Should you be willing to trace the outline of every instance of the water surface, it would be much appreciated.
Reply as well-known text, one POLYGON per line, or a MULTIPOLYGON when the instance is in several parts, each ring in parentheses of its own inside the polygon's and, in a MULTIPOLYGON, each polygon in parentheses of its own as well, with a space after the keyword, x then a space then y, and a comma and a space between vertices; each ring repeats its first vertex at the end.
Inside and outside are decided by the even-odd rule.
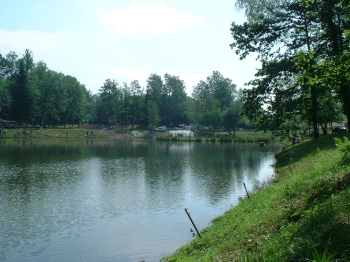
POLYGON ((170 254, 193 239, 190 229, 192 226, 183 208, 188 208, 198 228, 202 229, 210 224, 210 221, 238 203, 238 198, 245 195, 243 183, 247 185, 249 192, 269 181, 273 176, 274 153, 281 148, 277 145, 261 147, 255 144, 241 144, 159 143, 144 140, 123 142, 117 141, 88 140, 75 141, 31 140, 0 140, 0 261, 158 261, 162 257, 170 254))

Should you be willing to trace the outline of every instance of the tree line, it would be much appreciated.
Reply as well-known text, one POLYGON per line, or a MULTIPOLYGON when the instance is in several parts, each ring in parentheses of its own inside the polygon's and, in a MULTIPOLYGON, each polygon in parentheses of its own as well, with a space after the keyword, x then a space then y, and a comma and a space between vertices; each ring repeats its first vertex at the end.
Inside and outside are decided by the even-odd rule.
POLYGON ((343 116, 347 119, 348 127, 350 127, 350 32, 350 22, 349 18, 350 10, 349 1, 333 0, 262 0, 236 0, 237 7, 246 11, 247 21, 243 24, 232 23, 231 32, 234 40, 231 46, 243 60, 251 53, 258 54, 257 59, 263 64, 256 74, 256 78, 249 83, 253 88, 244 90, 243 99, 243 114, 264 130, 271 130, 277 134, 282 135, 296 134, 306 126, 313 128, 315 138, 319 137, 318 127, 327 134, 327 126, 335 122, 342 122, 343 116))
POLYGON ((98 94, 93 94, 74 77, 50 70, 43 61, 34 62, 32 51, 26 49, 23 56, 19 57, 15 52, 10 52, 4 56, 0 55, 0 119, 15 121, 19 126, 24 125, 69 125, 85 123, 104 125, 109 127, 118 126, 132 128, 154 128, 159 125, 174 126, 193 123, 197 125, 212 126, 216 128, 224 126, 232 130, 238 125, 249 125, 249 122, 240 116, 242 102, 241 97, 242 93, 230 79, 224 77, 220 72, 216 71, 205 80, 201 80, 193 89, 192 97, 187 95, 184 82, 177 76, 166 74, 162 77, 156 74, 151 74, 147 80, 146 86, 142 88, 137 79, 128 83, 119 84, 116 80, 107 79, 99 89, 98 94))

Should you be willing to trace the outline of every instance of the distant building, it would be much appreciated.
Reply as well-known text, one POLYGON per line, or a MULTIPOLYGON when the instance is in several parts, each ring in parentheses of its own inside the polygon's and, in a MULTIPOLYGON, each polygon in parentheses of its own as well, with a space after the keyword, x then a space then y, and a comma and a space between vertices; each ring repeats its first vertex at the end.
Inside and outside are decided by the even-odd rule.
POLYGON ((193 137, 194 135, 192 131, 190 130, 173 130, 169 131, 169 136, 176 137, 193 137))

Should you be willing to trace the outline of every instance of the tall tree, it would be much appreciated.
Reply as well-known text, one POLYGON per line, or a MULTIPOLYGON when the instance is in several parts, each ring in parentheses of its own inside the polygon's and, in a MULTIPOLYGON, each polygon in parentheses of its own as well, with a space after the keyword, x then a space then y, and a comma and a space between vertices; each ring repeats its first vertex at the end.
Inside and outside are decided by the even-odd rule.
POLYGON ((104 123, 109 125, 109 127, 113 124, 117 124, 121 105, 122 96, 122 92, 120 88, 118 83, 114 80, 107 79, 102 87, 99 89, 100 101, 97 111, 98 111, 97 116, 100 122, 104 123))
POLYGON ((211 76, 207 77, 206 81, 201 80, 193 90, 192 96, 194 100, 194 108, 197 121, 194 121, 206 125, 210 124, 215 126, 222 125, 224 111, 229 107, 231 103, 234 99, 236 90, 236 85, 232 83, 232 79, 224 78, 221 73, 217 71, 213 71, 213 73, 211 76))
POLYGON ((75 77, 69 76, 65 76, 63 79, 62 88, 64 88, 67 96, 64 116, 62 120, 63 120, 65 125, 68 123, 72 124, 77 124, 79 125, 82 121, 84 117, 85 112, 85 108, 87 101, 85 90, 85 86, 79 83, 75 77))
POLYGON ((10 84, 8 80, 4 78, 0 77, 0 119, 10 119, 10 112, 11 98, 9 90, 9 84, 10 84))
POLYGON ((16 73, 18 67, 17 64, 18 55, 13 51, 11 51, 4 57, 6 58, 1 59, 1 73, 3 77, 9 78, 13 77, 16 73))
POLYGON ((165 80, 164 89, 166 90, 163 95, 163 110, 164 122, 167 124, 172 123, 176 125, 187 122, 185 103, 187 95, 186 95, 184 82, 177 76, 173 76, 169 74, 165 74, 164 78, 165 80))
POLYGON ((20 125, 24 123, 28 124, 31 122, 32 108, 32 93, 28 84, 28 78, 26 72, 25 65, 23 59, 20 58, 18 71, 15 76, 15 80, 14 85, 11 90, 12 102, 11 110, 12 114, 12 119, 16 121, 20 125))
POLYGON ((143 90, 138 81, 139 80, 135 80, 130 83, 129 91, 130 97, 131 121, 132 129, 134 129, 134 125, 136 124, 140 124, 142 117, 143 99, 143 90))
POLYGON ((236 85, 232 84, 232 80, 227 78, 224 78, 222 74, 218 71, 213 71, 213 74, 207 78, 207 85, 209 86, 209 90, 212 95, 216 99, 220 102, 220 107, 221 111, 223 111, 228 107, 229 107, 231 102, 233 101, 234 93, 236 90, 236 85))
POLYGON ((242 109, 242 105, 243 103, 239 98, 231 103, 230 107, 228 107, 224 113, 223 119, 224 125, 225 127, 228 131, 233 130, 233 137, 235 137, 236 128, 240 121, 242 117, 241 115, 242 109))
MULTIPOLYGON (((321 93, 332 95, 334 93, 326 91, 327 87, 319 83, 308 81, 296 81, 298 76, 304 72, 306 68, 298 66, 298 59, 296 54, 301 50, 305 50, 309 53, 313 52, 316 56, 308 60, 307 73, 311 78, 315 77, 314 65, 319 62, 325 50, 329 51, 329 41, 326 36, 327 29, 322 26, 322 20, 320 16, 320 3, 326 1, 316 1, 308 6, 301 5, 299 1, 266 1, 263 13, 249 11, 248 22, 241 25, 232 24, 231 30, 235 42, 230 46, 236 49, 236 53, 240 55, 242 59, 252 52, 260 53, 258 57, 262 62, 262 68, 258 71, 256 80, 250 82, 254 88, 245 92, 245 100, 244 113, 258 123, 265 124, 274 130, 283 127, 289 129, 295 126, 291 120, 295 114, 305 114, 312 120, 315 131, 315 137, 317 137, 317 127, 320 120, 319 111, 320 107, 318 102, 321 93), (295 106, 288 107, 293 110, 288 116, 285 109, 275 106, 280 104, 276 98, 289 101, 295 106), (278 108, 282 110, 283 114, 276 114, 278 108), (282 95, 291 96, 282 99, 282 95), (279 126, 271 126, 270 123, 274 123, 279 126)), ((254 1, 240 0, 241 6, 252 9, 254 1)), ((308 118, 305 115, 301 118, 308 118)))
POLYGON ((149 118, 152 116, 157 115, 153 113, 154 109, 157 108, 158 112, 160 119, 158 122, 162 121, 163 114, 164 113, 159 111, 164 108, 162 105, 163 100, 162 102, 164 91, 163 82, 160 75, 155 74, 151 74, 148 79, 147 81, 146 90, 146 104, 147 110, 153 110, 151 115, 149 111, 148 114, 148 121, 149 125, 155 121, 155 120, 149 118), (158 107, 155 107, 153 103, 149 104, 150 102, 154 102, 157 106, 158 107))
MULTIPOLYGON (((65 88, 63 86, 63 81, 64 75, 51 70, 47 70, 41 73, 40 70, 45 70, 44 68, 40 68, 38 74, 43 73, 43 77, 38 84, 39 99, 38 100, 40 116, 39 117, 38 123, 43 124, 57 125, 63 122, 64 124, 63 118, 65 117, 62 116, 66 110, 67 104, 67 96, 65 88)), ((41 66, 46 67, 43 63, 41 66)))
POLYGON ((151 100, 147 103, 147 107, 149 128, 153 130, 158 124, 161 120, 161 119, 159 115, 159 109, 156 102, 151 100))
POLYGON ((34 67, 34 62, 32 50, 31 52, 29 49, 25 49, 25 52, 22 58, 24 63, 26 73, 29 73, 34 67))
POLYGON ((159 107, 161 99, 161 96, 163 92, 163 82, 160 75, 155 74, 151 74, 147 80, 146 93, 146 97, 147 101, 151 100, 156 102, 158 107, 159 107))

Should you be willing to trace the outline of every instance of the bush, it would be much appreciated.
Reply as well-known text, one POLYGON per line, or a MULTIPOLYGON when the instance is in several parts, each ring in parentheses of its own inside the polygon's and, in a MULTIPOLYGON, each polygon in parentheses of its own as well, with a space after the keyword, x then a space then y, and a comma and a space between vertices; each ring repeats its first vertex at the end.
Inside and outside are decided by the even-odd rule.
POLYGON ((350 156, 349 154, 350 152, 350 142, 348 138, 346 137, 344 137, 344 141, 339 138, 334 137, 336 138, 334 138, 337 148, 344 153, 343 160, 349 160, 350 156))

